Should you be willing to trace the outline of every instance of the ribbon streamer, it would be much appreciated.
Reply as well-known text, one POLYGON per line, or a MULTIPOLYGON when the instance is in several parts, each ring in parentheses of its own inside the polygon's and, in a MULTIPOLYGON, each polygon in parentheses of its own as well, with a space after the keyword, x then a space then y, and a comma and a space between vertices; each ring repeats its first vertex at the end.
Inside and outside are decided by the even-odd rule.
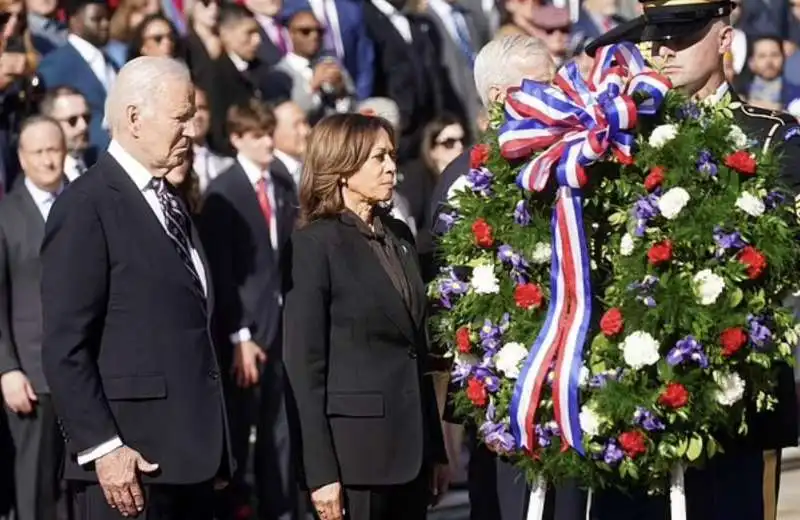
POLYGON ((648 68, 635 45, 626 42, 604 47, 598 51, 588 82, 584 81, 575 63, 570 62, 560 69, 552 85, 525 80, 520 88, 510 89, 505 106, 506 120, 499 132, 500 151, 507 160, 525 159, 541 151, 522 167, 516 181, 522 188, 538 192, 545 190, 553 170, 558 188, 551 224, 552 237, 551 298, 545 323, 533 345, 515 386, 510 409, 512 432, 519 446, 532 451, 537 443, 535 416, 551 366, 554 372, 552 391, 555 415, 562 440, 562 449, 573 448, 584 455, 579 417, 579 374, 592 311, 592 296, 588 247, 584 230, 582 189, 587 182, 586 167, 612 154, 623 162, 632 160, 635 137, 633 133, 639 114, 651 115, 656 113, 671 85, 668 80, 648 68))

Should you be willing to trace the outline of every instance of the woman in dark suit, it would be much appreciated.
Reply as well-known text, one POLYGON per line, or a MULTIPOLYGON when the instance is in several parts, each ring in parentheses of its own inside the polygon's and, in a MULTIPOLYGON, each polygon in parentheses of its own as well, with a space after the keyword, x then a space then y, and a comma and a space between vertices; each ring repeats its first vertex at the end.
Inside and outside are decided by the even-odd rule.
POLYGON ((445 492, 448 480, 445 451, 431 379, 426 373, 425 291, 409 229, 378 206, 392 198, 396 175, 394 135, 390 124, 384 119, 357 114, 340 114, 323 119, 312 131, 300 187, 301 227, 292 238, 291 277, 285 304, 284 361, 295 409, 304 480, 320 520, 423 520, 428 506, 445 492))

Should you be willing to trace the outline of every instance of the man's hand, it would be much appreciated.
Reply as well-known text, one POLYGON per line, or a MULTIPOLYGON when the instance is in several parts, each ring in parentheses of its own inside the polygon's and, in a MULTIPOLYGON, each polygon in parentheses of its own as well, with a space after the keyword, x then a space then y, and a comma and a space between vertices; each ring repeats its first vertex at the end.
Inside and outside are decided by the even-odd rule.
POLYGON ((259 347, 254 341, 245 341, 235 345, 233 365, 232 368, 238 387, 247 388, 258 383, 260 372, 259 364, 264 364, 267 360, 267 356, 264 350, 259 347))
POLYGON ((431 505, 436 505, 448 491, 451 478, 449 464, 436 464, 433 469, 433 472, 431 478, 431 505))
POLYGON ((344 516, 344 510, 342 506, 342 488, 340 482, 335 482, 321 487, 311 492, 311 496, 312 502, 320 520, 343 520, 344 516))
POLYGON ((98 480, 107 501, 111 508, 116 509, 124 516, 136 516, 144 509, 145 501, 138 477, 138 472, 149 473, 156 471, 159 466, 147 461, 136 451, 126 446, 121 446, 110 453, 96 460, 95 467, 98 480))
POLYGON ((5 403, 12 412, 19 414, 29 414, 34 410, 37 397, 28 379, 22 371, 18 370, 14 370, 0 375, 0 385, 5 403))

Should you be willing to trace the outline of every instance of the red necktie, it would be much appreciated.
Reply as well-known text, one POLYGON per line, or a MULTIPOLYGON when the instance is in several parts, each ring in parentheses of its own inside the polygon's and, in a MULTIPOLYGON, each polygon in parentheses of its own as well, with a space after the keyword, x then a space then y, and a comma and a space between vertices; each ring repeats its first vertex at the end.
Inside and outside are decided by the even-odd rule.
POLYGON ((272 210, 267 190, 267 181, 262 177, 257 183, 256 188, 259 205, 269 228, 272 216, 272 210))

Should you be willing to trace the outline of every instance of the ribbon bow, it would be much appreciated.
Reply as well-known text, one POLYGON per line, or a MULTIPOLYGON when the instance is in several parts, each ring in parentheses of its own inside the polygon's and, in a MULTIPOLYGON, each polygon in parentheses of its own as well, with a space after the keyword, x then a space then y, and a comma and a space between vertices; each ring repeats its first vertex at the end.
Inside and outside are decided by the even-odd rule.
POLYGON ((547 186, 551 171, 555 169, 558 191, 551 221, 552 237, 551 298, 546 319, 517 380, 510 409, 512 432, 519 446, 532 450, 537 443, 535 418, 543 387, 551 368, 554 372, 552 387, 555 418, 559 426, 563 450, 571 447, 584 454, 579 417, 578 387, 584 347, 591 319, 592 295, 590 280, 590 261, 583 223, 581 189, 587 182, 586 167, 611 153, 623 162, 631 160, 635 138, 631 131, 636 126, 638 114, 651 115, 656 113, 671 85, 668 80, 648 68, 635 45, 627 42, 604 47, 598 51, 588 82, 584 81, 575 63, 570 62, 560 69, 553 85, 525 80, 521 87, 510 90, 505 106, 506 120, 499 133, 501 152, 506 159, 522 159, 543 151, 523 166, 516 180, 522 188, 539 192, 547 186))

